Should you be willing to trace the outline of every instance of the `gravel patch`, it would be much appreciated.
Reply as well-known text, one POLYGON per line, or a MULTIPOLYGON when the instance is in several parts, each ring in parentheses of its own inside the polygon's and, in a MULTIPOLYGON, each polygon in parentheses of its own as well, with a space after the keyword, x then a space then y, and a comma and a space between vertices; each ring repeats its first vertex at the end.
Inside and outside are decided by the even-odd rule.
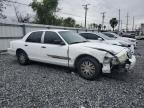
POLYGON ((139 41, 138 46, 136 50, 137 62, 136 66, 133 72, 129 73, 117 73, 109 75, 101 75, 98 80, 94 81, 88 81, 79 77, 76 73, 72 72, 73 73, 68 73, 69 70, 66 68, 47 64, 39 63, 34 62, 26 66, 22 66, 18 64, 15 57, 6 54, 0 55, 0 108, 144 108, 144 50, 144 41, 139 41))

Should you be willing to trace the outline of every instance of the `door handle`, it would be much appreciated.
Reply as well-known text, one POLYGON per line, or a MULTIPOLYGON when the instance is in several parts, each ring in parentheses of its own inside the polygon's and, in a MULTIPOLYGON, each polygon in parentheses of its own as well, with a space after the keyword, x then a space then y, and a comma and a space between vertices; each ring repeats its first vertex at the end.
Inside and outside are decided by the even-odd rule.
POLYGON ((24 46, 28 46, 26 43, 24 46))
POLYGON ((43 48, 47 48, 44 46, 40 47, 43 48))

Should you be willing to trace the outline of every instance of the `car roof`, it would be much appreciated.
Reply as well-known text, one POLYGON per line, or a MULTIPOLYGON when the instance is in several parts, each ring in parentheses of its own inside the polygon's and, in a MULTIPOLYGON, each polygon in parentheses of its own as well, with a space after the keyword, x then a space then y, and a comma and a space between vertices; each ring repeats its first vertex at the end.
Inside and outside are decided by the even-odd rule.
POLYGON ((78 34, 84 33, 88 33, 97 34, 99 32, 81 32, 78 34))
POLYGON ((57 29, 44 29, 40 30, 30 31, 33 32, 44 31, 44 32, 47 31, 59 32, 62 31, 71 31, 69 30, 57 29))

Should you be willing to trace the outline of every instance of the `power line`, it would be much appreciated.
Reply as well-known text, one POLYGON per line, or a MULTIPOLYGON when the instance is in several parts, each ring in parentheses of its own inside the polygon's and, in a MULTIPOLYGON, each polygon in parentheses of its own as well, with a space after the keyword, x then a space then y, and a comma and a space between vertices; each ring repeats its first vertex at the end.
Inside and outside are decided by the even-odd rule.
POLYGON ((7 2, 12 3, 23 5, 30 7, 30 5, 22 3, 15 1, 8 0, 7 2))

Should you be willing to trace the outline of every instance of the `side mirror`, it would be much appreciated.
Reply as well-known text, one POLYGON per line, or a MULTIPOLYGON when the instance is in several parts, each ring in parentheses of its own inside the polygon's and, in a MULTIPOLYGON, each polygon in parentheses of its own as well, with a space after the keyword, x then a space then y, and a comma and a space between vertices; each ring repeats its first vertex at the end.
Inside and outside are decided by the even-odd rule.
POLYGON ((54 40, 54 44, 62 45, 66 45, 65 44, 62 40, 54 40))
POLYGON ((99 41, 103 41, 103 39, 102 38, 98 38, 99 41))

